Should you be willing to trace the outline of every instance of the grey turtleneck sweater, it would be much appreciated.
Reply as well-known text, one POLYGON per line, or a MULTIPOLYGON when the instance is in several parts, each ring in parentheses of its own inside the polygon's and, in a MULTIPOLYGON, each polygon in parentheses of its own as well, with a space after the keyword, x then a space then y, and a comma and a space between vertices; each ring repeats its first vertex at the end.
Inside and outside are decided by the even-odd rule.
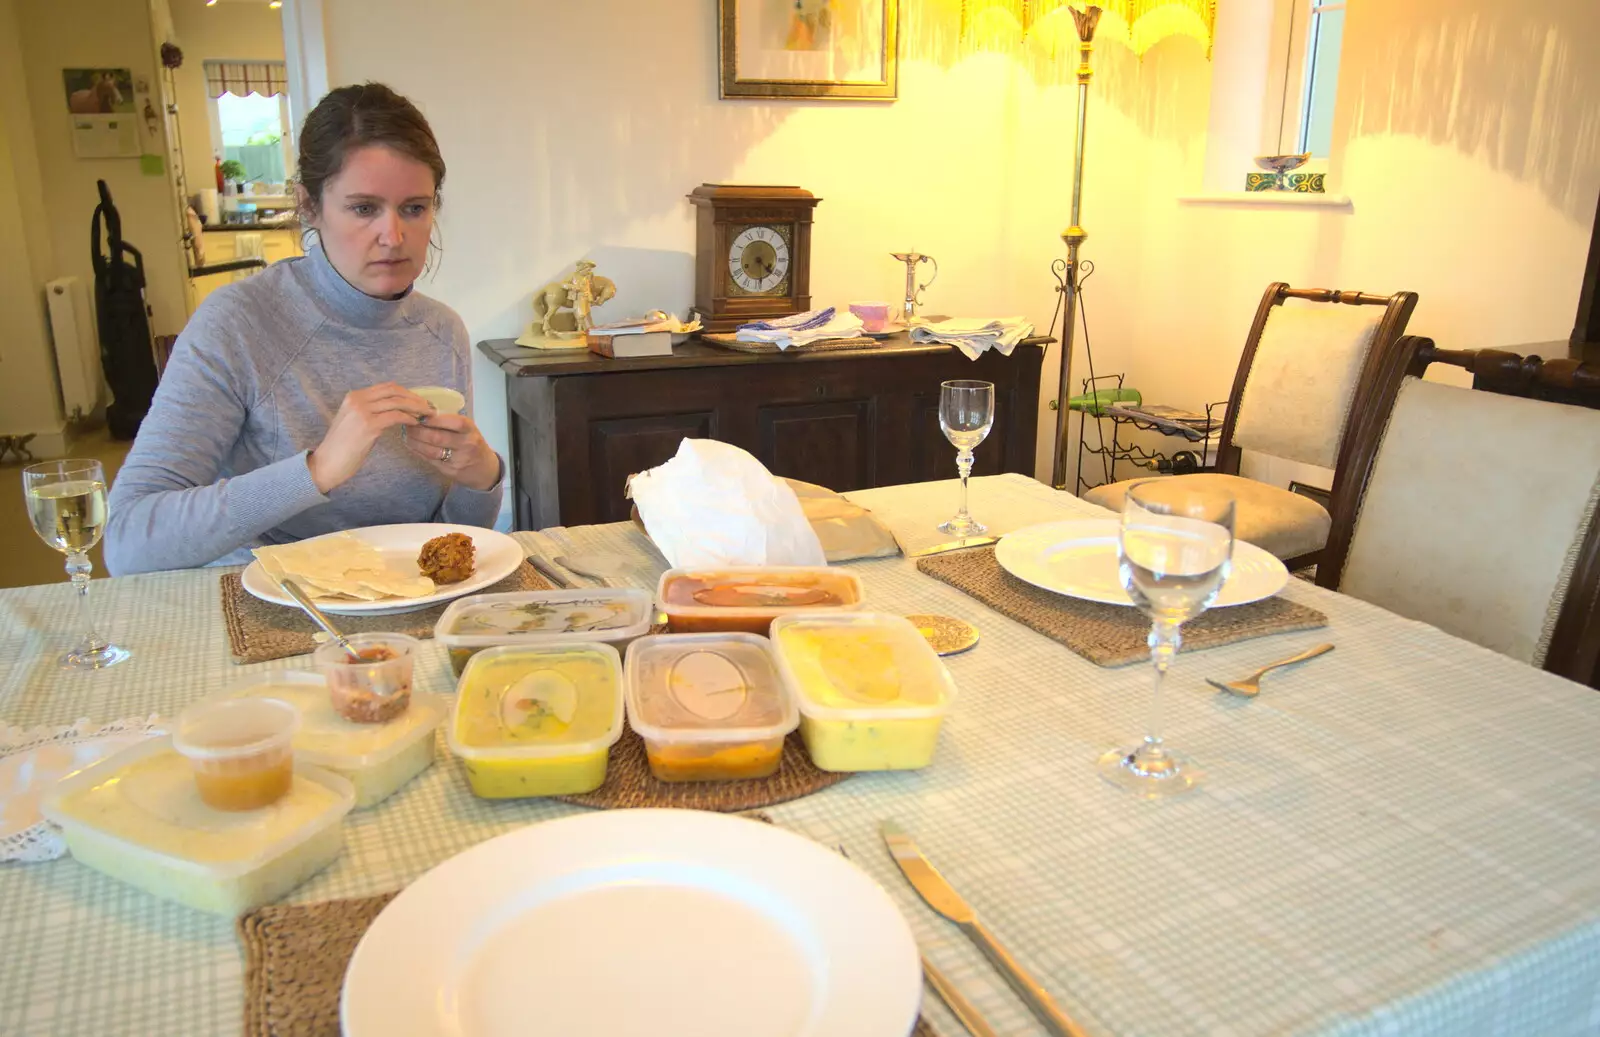
POLYGON ((450 481, 404 449, 398 428, 385 432, 356 476, 324 495, 314 485, 305 458, 320 443, 346 392, 384 382, 452 387, 471 400, 469 343, 465 325, 451 309, 414 291, 395 301, 370 297, 352 286, 333 268, 319 247, 304 257, 285 260, 208 296, 181 333, 148 414, 110 492, 110 514, 104 541, 106 562, 113 575, 250 561, 250 547, 287 542, 365 525, 432 521, 491 526, 499 510, 502 486, 479 492, 450 481))

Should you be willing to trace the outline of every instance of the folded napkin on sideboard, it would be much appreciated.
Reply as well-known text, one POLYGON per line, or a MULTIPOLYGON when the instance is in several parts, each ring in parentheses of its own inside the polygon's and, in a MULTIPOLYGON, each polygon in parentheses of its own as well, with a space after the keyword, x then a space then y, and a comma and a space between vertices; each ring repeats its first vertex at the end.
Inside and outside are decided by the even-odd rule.
POLYGON ((976 359, 983 352, 992 348, 1008 356, 1017 343, 1032 334, 1033 324, 1020 317, 1001 318, 948 318, 935 322, 920 318, 912 318, 910 334, 913 341, 946 343, 959 349, 970 359, 976 359))
POLYGON ((841 314, 830 308, 806 312, 777 320, 756 322, 742 325, 735 331, 737 341, 771 343, 781 350, 793 345, 799 345, 826 339, 855 338, 860 336, 864 326, 860 318, 847 311, 841 314))

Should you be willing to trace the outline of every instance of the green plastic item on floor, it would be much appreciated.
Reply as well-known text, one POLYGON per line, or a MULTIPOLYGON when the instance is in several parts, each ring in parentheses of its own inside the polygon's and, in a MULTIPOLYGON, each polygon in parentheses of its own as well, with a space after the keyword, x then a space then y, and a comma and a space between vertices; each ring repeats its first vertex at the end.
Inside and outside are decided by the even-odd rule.
POLYGON ((1142 395, 1137 389, 1127 388, 1101 389, 1091 392, 1070 397, 1068 403, 1070 410, 1082 411, 1097 417, 1104 416, 1104 408, 1116 404, 1131 403, 1137 405, 1142 403, 1142 395))

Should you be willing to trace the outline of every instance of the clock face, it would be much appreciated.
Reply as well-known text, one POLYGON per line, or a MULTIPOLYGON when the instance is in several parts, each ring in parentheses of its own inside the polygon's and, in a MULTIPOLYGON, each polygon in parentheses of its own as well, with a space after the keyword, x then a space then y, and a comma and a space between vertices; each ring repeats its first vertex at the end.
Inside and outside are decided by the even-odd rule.
POLYGON ((743 228, 731 241, 728 258, 728 268, 732 288, 737 289, 737 294, 780 296, 787 295, 791 256, 789 238, 791 229, 785 226, 754 225, 743 228))

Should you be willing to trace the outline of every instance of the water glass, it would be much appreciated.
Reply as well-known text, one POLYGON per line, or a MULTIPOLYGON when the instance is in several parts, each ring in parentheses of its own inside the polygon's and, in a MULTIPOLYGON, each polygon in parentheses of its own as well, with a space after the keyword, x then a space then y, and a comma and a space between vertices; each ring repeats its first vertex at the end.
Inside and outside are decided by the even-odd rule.
POLYGON ((76 593, 82 635, 76 646, 57 659, 62 668, 76 670, 97 670, 114 665, 130 657, 128 650, 108 642, 95 631, 88 595, 92 565, 87 553, 100 541, 108 515, 107 490, 102 466, 99 461, 75 459, 38 463, 23 469, 23 487, 29 518, 37 534, 48 545, 66 555, 66 569, 76 593))
POLYGON ((953 518, 939 525, 940 531, 961 538, 983 534, 988 528, 973 519, 968 509, 968 482, 973 463, 973 450, 989 435, 994 419, 994 384, 989 382, 969 380, 954 380, 941 383, 939 414, 941 428, 948 441, 958 449, 957 463, 961 484, 960 510, 953 518))
POLYGON ((1216 598, 1228 575, 1234 538, 1235 504, 1228 494, 1189 488, 1187 480, 1155 479, 1135 484, 1128 492, 1122 516, 1119 537, 1119 575, 1134 604, 1151 619, 1150 647, 1155 676, 1147 733, 1139 745, 1108 750, 1098 761, 1100 773, 1109 781, 1150 799, 1183 792, 1197 786, 1204 775, 1193 763, 1166 747, 1160 733, 1160 691, 1166 673, 1181 644, 1180 624, 1204 612, 1216 598))

